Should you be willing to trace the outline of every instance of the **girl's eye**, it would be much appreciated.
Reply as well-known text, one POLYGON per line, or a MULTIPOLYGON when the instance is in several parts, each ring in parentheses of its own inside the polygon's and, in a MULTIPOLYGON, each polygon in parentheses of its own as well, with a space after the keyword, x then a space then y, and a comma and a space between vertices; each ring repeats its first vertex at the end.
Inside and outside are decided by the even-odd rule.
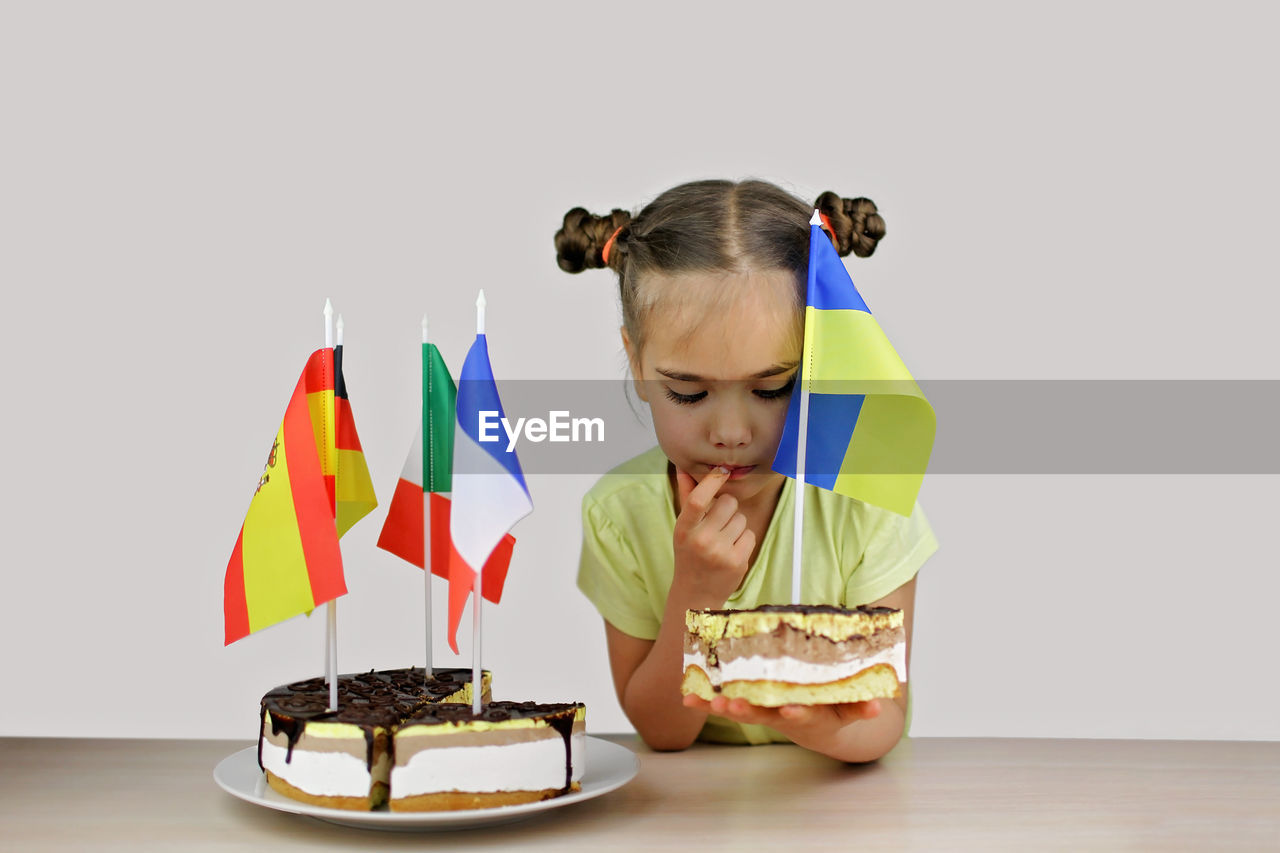
POLYGON ((665 388, 666 396, 673 402, 683 405, 690 405, 698 402, 707 396, 707 392, 703 391, 693 394, 681 394, 676 392, 669 388, 665 388))
POLYGON ((781 399, 789 396, 794 388, 796 377, 794 373, 789 380, 781 387, 774 389, 756 389, 753 393, 758 397, 767 400, 781 399))

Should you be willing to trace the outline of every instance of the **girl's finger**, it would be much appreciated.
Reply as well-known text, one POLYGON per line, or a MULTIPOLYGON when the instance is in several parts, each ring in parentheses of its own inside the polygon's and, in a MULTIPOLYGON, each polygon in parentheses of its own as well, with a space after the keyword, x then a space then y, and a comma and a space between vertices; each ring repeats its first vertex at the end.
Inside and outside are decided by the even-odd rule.
POLYGON ((749 529, 744 529, 734 543, 730 551, 730 557, 736 565, 739 563, 744 564, 748 562, 751 554, 755 547, 756 539, 754 532, 749 529))
POLYGON ((719 532, 728 524, 738 510, 738 500, 730 495, 719 495, 714 500, 702 520, 701 525, 713 531, 719 532))
POLYGON ((814 710, 811 706, 795 705, 787 705, 781 707, 779 710, 780 715, 786 719, 794 722, 803 723, 808 722, 814 715, 814 710))
POLYGON ((739 722, 761 725, 776 725, 779 714, 777 709, 754 706, 744 699, 736 698, 728 702, 724 715, 739 722))
POLYGON ((710 703, 696 695, 692 694, 685 694, 682 698, 682 704, 686 707, 704 710, 710 710, 711 706, 710 703))
POLYGON ((739 538, 746 528, 747 522, 745 515, 739 512, 733 515, 724 526, 722 531, 726 539, 731 543, 735 542, 739 538))
POLYGON ((677 468, 677 484, 680 512, 676 523, 691 526, 700 522, 710 508, 713 500, 720 487, 728 480, 730 472, 726 469, 717 467, 695 485, 692 476, 677 468))
POLYGON ((697 484, 695 480, 688 474, 681 469, 676 468, 676 482, 677 488, 678 506, 682 508, 687 505, 687 498, 697 484))
POLYGON ((854 721, 874 718, 880 714, 879 700, 873 699, 867 701, 832 706, 842 721, 854 721))

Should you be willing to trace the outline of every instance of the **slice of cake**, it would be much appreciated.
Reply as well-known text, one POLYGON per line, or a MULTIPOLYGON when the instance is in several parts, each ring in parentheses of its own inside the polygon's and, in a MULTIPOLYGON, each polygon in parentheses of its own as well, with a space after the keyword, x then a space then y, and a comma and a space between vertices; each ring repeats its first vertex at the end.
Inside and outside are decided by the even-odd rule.
MULTIPOLYGON (((424 682, 424 670, 411 668, 338 676, 338 711, 328 711, 329 691, 326 681, 319 677, 274 688, 261 699, 258 760, 271 787, 286 796, 313 804, 335 808, 369 810, 386 800, 393 734, 397 726, 425 705, 443 701, 470 702, 472 698, 471 670, 459 669, 434 669, 432 678, 424 682)), ((482 676, 482 697, 488 698, 492 679, 487 671, 482 676)))
POLYGON ((731 698, 740 697, 757 706, 775 707, 787 704, 836 704, 894 697, 907 678, 903 613, 893 608, 862 606, 852 610, 828 605, 766 605, 750 610, 687 610, 682 693, 696 695, 708 701, 718 694, 731 698))
POLYGON ((396 730, 393 737, 389 808, 394 811, 452 810, 494 807, 542 800, 579 790, 585 761, 585 706, 580 703, 540 703, 497 701, 484 706, 477 717, 469 704, 440 704, 423 707, 396 730))

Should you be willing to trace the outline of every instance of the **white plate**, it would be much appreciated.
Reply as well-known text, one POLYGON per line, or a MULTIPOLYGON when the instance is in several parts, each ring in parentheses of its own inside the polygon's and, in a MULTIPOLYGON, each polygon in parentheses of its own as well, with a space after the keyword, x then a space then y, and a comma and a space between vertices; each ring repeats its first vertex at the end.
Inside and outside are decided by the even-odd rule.
POLYGON ((280 811, 305 815, 329 822, 353 827, 404 831, 460 829, 496 825, 525 819, 543 811, 563 807, 608 793, 627 783, 637 774, 639 763, 635 754, 625 747, 599 738, 586 736, 586 768, 580 791, 538 802, 481 809, 428 812, 392 812, 381 809, 372 811, 354 811, 317 806, 287 798, 268 786, 257 761, 257 745, 240 750, 221 761, 214 770, 214 779, 223 790, 245 801, 280 811))

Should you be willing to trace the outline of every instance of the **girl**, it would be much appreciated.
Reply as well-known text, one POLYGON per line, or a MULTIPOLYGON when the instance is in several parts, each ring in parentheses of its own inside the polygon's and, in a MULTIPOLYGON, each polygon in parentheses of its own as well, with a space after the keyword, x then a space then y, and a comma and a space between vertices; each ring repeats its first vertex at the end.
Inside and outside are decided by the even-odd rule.
MULTIPOLYGON (((801 354, 811 206, 769 182, 701 181, 675 187, 659 196, 635 217, 616 209, 602 217, 574 208, 555 237, 559 266, 570 273, 605 266, 618 274, 623 318, 622 339, 637 393, 649 406, 659 446, 609 472, 583 499, 583 544, 578 585, 604 617, 611 670, 620 704, 644 741, 654 750, 684 749, 696 739, 754 744, 788 740, 843 761, 871 761, 887 753, 903 735, 907 713, 906 684, 899 699, 830 706, 763 708, 719 696, 709 703, 680 693, 685 609, 741 608, 790 601, 793 481, 771 470, 801 354)), ((910 653, 916 572, 938 545, 919 506, 909 518, 807 485, 802 601, 845 605, 874 604, 903 609, 910 653)), ((884 233, 884 223, 869 199, 843 199, 828 191, 815 204, 831 223, 833 242, 841 255, 870 256, 884 233)))

